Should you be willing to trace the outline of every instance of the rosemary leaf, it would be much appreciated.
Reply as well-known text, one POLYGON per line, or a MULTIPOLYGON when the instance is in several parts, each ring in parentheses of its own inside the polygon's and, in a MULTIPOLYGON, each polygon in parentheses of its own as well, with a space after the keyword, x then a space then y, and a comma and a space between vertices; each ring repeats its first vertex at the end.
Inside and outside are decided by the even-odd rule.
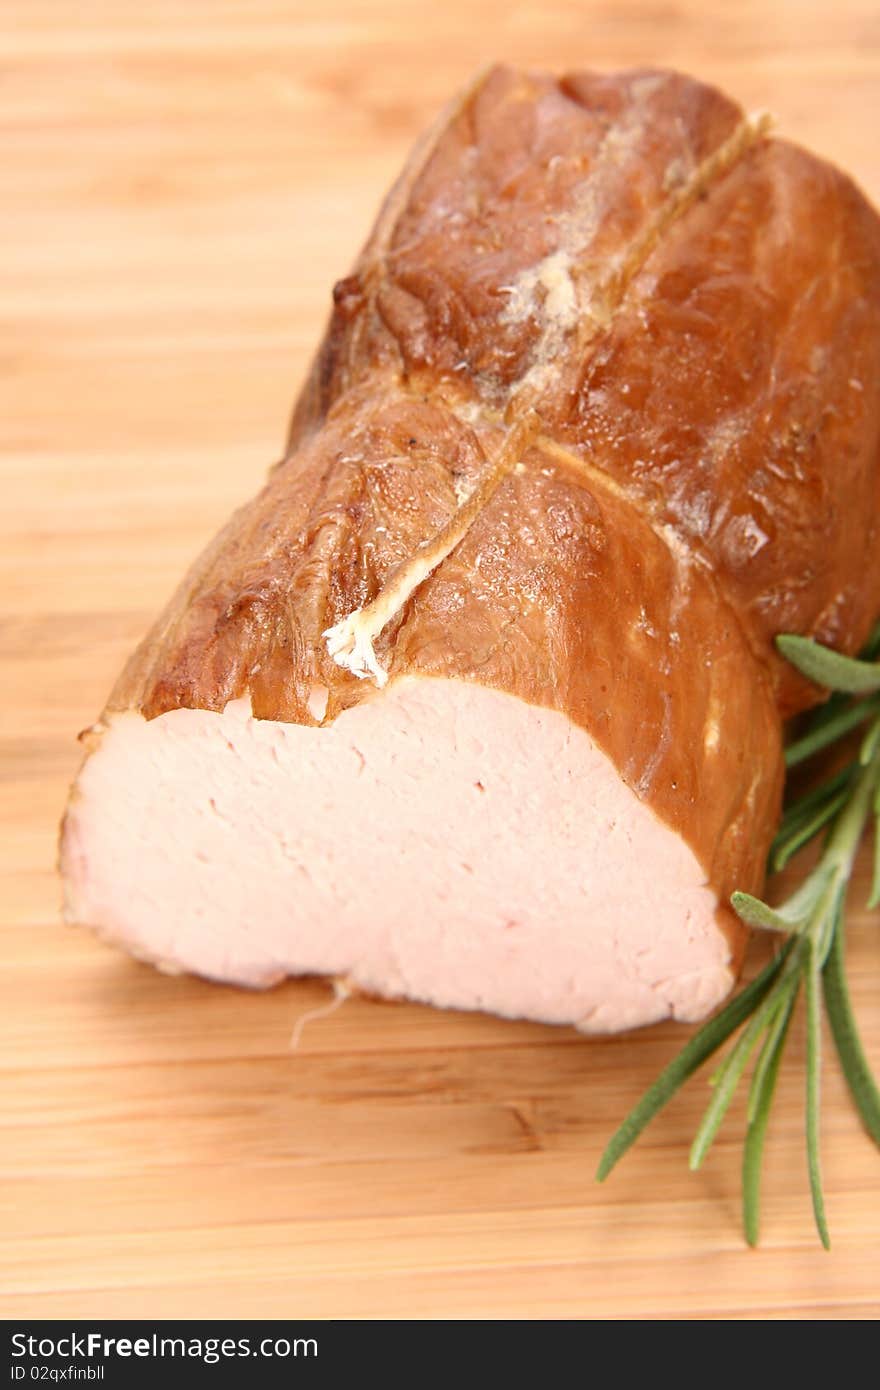
POLYGON ((849 764, 829 778, 815 786, 797 798, 788 801, 780 826, 778 834, 782 835, 794 828, 804 819, 808 817, 814 809, 842 788, 846 787, 854 774, 854 764, 849 764))
POLYGON ((848 657, 823 646, 809 638, 793 634, 784 634, 776 638, 776 645, 785 658, 803 674, 818 684, 843 692, 865 694, 880 690, 880 663, 848 657))
POLYGON ((767 1035, 752 1076, 747 1113, 747 1123, 751 1124, 756 1114, 759 1093, 763 1090, 764 1074, 771 1064, 774 1048, 786 1027, 785 1020, 791 1017, 801 985, 802 972, 798 970, 790 973, 786 984, 778 986, 778 1007, 768 1022, 767 1035))
POLYGON ((810 920, 832 883, 833 873, 832 867, 821 860, 803 882, 785 902, 776 908, 772 908, 762 900, 744 892, 734 892, 731 897, 731 904, 739 917, 747 925, 788 934, 800 932, 810 920))
POLYGON ((826 1010, 843 1073, 864 1126, 875 1142, 880 1146, 880 1093, 874 1080, 861 1043, 852 1009, 846 978, 843 919, 842 912, 838 918, 829 954, 822 973, 826 1010))
MULTIPOLYGON (((872 880, 867 906, 871 909, 880 906, 880 806, 875 811, 875 827, 874 862, 872 880)), ((878 802, 880 802, 880 786, 878 786, 878 802)))
POLYGON ((880 620, 878 620, 859 655, 862 660, 872 660, 880 655, 880 620))
POLYGON ((760 1187, 764 1140, 780 1067, 797 993, 797 981, 770 1027, 752 1079, 749 1098, 748 1127, 744 1147, 742 1173, 743 1224, 747 1243, 753 1247, 758 1243, 760 1216, 760 1187))
POLYGON ((818 1233, 825 1250, 831 1247, 825 1212, 821 1175, 819 1144, 819 1119, 821 1064, 821 1028, 818 954, 812 942, 808 967, 805 973, 807 1006, 807 1046, 806 1129, 808 1168, 814 1215, 818 1233))
POLYGON ((786 768, 791 769, 837 741, 845 734, 863 723, 880 709, 880 701, 872 699, 853 704, 847 701, 844 707, 830 717, 814 722, 813 726, 800 738, 788 745, 785 751, 786 768))
POLYGON ((779 932, 787 935, 792 933, 793 923, 779 911, 770 907, 764 901, 744 892, 735 892, 731 898, 731 903, 736 913, 744 924, 751 927, 774 932, 779 932))
POLYGON ((796 828, 790 829, 787 834, 781 831, 773 841, 769 858, 771 871, 776 872, 782 870, 797 851, 804 847, 833 817, 841 808, 848 798, 848 788, 844 787, 813 810, 811 815, 802 817, 796 828))
POLYGON ((866 735, 860 748, 859 761, 862 766, 867 766, 877 754, 880 749, 880 719, 878 719, 866 735))
POLYGON ((671 1061, 612 1136, 602 1156, 597 1172, 597 1180, 603 1181, 640 1135, 651 1120, 707 1058, 713 1054, 748 1017, 770 991, 792 949, 790 942, 771 960, 751 983, 693 1036, 678 1055, 671 1061))
POLYGON ((832 826, 823 855, 822 862, 837 880, 839 887, 846 888, 865 825, 874 803, 875 810, 880 796, 880 756, 869 765, 860 769, 854 780, 851 793, 832 826))
POLYGON ((699 1169, 706 1157, 733 1098, 736 1088, 751 1055, 760 1040, 761 1036, 778 1011, 781 1002, 777 992, 778 984, 755 1011, 748 1026, 744 1030, 725 1060, 716 1077, 714 1093, 707 1107, 692 1145, 690 1156, 690 1167, 693 1172, 699 1169))

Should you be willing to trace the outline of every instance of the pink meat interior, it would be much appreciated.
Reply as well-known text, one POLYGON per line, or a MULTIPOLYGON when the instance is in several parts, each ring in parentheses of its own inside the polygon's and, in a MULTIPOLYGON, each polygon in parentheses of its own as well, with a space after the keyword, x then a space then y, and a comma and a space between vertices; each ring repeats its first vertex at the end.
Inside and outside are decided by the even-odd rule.
POLYGON ((67 883, 66 915, 160 966, 248 986, 267 986, 288 975, 325 974, 381 994, 607 1032, 671 1017, 699 1019, 730 989, 729 950, 715 919, 717 901, 692 850, 629 789, 588 735, 562 714, 465 681, 406 676, 321 728, 253 719, 247 701, 232 702, 222 713, 181 709, 148 721, 131 711, 110 717, 99 747, 86 763, 66 822, 62 853, 67 883))

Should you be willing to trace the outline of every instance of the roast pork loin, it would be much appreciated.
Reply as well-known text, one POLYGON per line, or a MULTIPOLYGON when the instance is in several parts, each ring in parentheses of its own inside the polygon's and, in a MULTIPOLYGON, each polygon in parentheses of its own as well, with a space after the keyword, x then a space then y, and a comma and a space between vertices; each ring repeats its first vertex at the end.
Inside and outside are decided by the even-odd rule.
POLYGON ((744 934, 727 905, 732 889, 758 890, 781 799, 783 719, 822 696, 774 656, 773 635, 794 630, 854 651, 880 606, 880 222, 858 190, 837 170, 780 139, 714 89, 668 71, 550 77, 497 68, 476 80, 420 143, 391 193, 353 273, 336 285, 329 329, 295 411, 285 458, 198 561, 125 670, 93 730, 62 830, 67 916, 159 966, 253 987, 316 972, 377 993, 609 1032, 665 1018, 700 1019, 728 992, 742 957, 744 934))

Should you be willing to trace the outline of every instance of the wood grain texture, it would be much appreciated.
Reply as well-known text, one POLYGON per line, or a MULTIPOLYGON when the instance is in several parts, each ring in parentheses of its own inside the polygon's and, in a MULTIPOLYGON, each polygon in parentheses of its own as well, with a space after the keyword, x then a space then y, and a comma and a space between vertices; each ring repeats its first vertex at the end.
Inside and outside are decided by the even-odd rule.
MULTIPOLYGON (((4 1316, 470 1316, 875 1317, 879 1310, 880 1162, 855 1120, 833 1061, 826 1067, 823 1150, 834 1250, 824 1256, 811 1229, 803 1146, 801 1040, 796 1036, 769 1133, 762 1251, 745 1251, 738 1224, 741 1106, 736 1107, 704 1172, 688 1175, 686 1148, 705 1098, 705 1081, 693 1083, 603 1188, 591 1179, 607 1134, 687 1033, 671 1026, 601 1043, 558 1030, 355 999, 306 1029, 295 1054, 288 1045, 296 1017, 328 999, 326 986, 305 980, 259 996, 158 975, 57 922, 56 826, 79 755, 73 735, 94 717, 120 664, 195 553, 279 454, 290 404, 322 325, 332 281, 345 271, 414 135, 473 69, 491 58, 551 68, 670 63, 717 82, 750 107, 772 107, 784 132, 848 169, 880 201, 880 15, 873 0, 686 3, 445 3, 416 13, 407 0, 157 0, 147 8, 118 0, 4 0, 0 13, 3 72, 4 255, 0 264, 3 507, 0 511, 0 978, 1 982, 0 1294, 4 1316)), ((855 999, 870 1056, 880 1066, 880 940, 877 917, 854 911, 849 938, 855 999)), ((868 867, 865 855, 855 897, 864 902, 868 867)))

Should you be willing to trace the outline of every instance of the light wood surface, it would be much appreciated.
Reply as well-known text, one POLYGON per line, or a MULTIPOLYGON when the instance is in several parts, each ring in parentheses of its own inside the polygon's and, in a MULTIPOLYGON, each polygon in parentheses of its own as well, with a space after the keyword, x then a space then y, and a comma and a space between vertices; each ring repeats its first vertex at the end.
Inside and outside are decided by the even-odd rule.
MULTIPOLYGON (((294 1020, 329 997, 319 982, 293 982, 262 997, 160 975, 59 924, 55 831, 79 753, 73 735, 96 715, 118 667, 191 558, 278 455, 289 407, 323 322, 332 281, 345 271, 414 135, 474 68, 495 57, 539 67, 672 64, 716 80, 751 107, 772 107, 784 132, 842 164, 880 201, 880 17, 875 0, 649 3, 363 0, 1 0, 3 69, 0 372, 3 485, 0 516, 0 851, 2 923, 0 1272, 5 1316, 475 1316, 874 1317, 880 1309, 880 1157, 860 1131, 831 1056, 825 1075, 823 1150, 834 1251, 822 1254, 811 1227, 802 1139, 802 1042, 796 1038, 768 1138, 763 1249, 743 1248, 738 1215, 742 1106, 736 1107, 704 1172, 688 1175, 687 1145, 707 1092, 704 1079, 692 1084, 603 1188, 592 1177, 605 1137, 686 1034, 670 1026, 604 1043, 565 1031, 355 1000, 305 1030, 298 1052, 288 1050, 294 1020)), ((849 940, 855 999, 870 1056, 880 1066, 880 936, 877 918, 854 912, 849 940)), ((855 896, 865 899, 866 857, 855 896)))

